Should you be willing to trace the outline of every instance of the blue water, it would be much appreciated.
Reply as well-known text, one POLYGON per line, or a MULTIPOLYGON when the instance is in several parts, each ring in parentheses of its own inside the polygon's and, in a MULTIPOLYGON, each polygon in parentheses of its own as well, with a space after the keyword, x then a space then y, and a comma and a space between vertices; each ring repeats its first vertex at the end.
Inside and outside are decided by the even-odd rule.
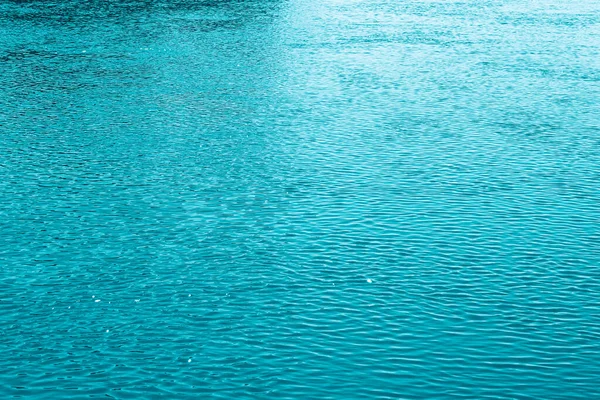
POLYGON ((600 399, 600 3, 596 1, 530 0, 434 1, 419 0, 41 1, 0 0, 0 398, 229 399, 600 399))

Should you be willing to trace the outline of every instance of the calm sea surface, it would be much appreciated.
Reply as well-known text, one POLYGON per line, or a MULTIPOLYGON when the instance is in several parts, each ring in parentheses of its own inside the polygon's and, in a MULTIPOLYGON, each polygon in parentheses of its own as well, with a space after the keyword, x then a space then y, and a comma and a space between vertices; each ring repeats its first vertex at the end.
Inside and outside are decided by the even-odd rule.
POLYGON ((600 7, 599 1, 529 0, 438 1, 412 0, 0 1, 0 398, 231 399, 599 399, 600 391, 600 7))

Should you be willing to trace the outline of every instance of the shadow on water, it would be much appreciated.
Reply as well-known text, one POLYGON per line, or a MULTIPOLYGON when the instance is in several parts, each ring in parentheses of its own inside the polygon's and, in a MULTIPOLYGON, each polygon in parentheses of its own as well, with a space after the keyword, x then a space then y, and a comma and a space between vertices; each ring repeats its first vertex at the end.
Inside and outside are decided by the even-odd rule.
MULTIPOLYGON (((254 93, 272 77, 270 66, 260 67, 261 62, 270 57, 268 29, 277 13, 278 2, 250 1, 162 2, 158 1, 134 2, 71 1, 52 3, 47 2, 13 1, 0 6, 0 32, 4 33, 0 48, 0 95, 0 105, 6 110, 58 108, 57 103, 78 104, 83 101, 104 103, 113 99, 116 112, 129 101, 137 99, 137 103, 158 100, 172 105, 174 96, 180 102, 187 99, 189 108, 200 97, 230 97, 232 76, 248 75, 249 79, 238 82, 237 93, 254 93)), ((8 113, 0 113, 0 118, 7 118, 8 113)))

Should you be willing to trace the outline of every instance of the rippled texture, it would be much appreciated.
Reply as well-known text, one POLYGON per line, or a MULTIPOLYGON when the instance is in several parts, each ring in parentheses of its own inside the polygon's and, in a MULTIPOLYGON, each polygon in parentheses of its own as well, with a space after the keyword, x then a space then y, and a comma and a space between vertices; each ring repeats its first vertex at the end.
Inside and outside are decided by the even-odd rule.
POLYGON ((0 398, 267 398, 312 399, 397 398, 600 399, 600 3, 593 1, 532 0, 436 1, 413 0, 63 1, 3 1, 0 11, 0 398))

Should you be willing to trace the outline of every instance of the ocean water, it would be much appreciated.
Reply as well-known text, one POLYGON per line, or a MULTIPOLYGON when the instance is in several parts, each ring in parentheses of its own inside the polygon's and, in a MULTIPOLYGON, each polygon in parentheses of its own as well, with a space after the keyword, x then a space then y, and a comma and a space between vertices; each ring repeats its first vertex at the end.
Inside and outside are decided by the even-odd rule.
POLYGON ((30 1, 0 0, 0 399, 200 399, 600 399, 600 3, 594 0, 498 0, 464 1, 396 0, 30 1))

